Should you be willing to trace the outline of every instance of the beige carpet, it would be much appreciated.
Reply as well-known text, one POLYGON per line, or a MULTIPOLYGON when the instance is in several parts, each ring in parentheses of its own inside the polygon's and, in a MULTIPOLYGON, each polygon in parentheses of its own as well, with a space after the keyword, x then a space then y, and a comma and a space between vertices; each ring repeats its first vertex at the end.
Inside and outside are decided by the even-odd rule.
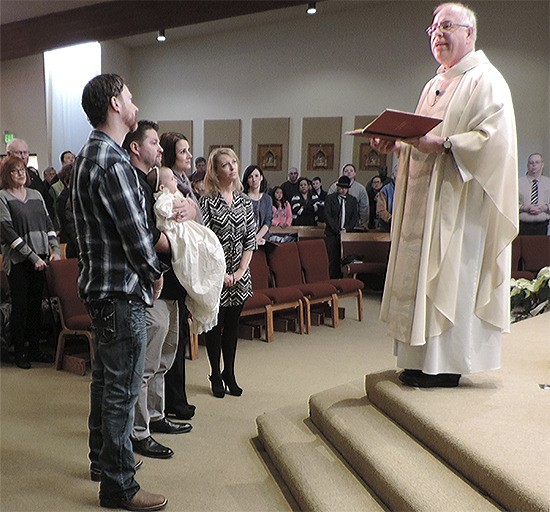
MULTIPOLYGON (((144 489, 165 494, 169 498, 168 511, 284 511, 292 508, 256 451, 253 440, 256 436, 256 416, 288 405, 302 405, 307 414, 307 400, 311 394, 354 380, 361 379, 368 373, 393 367, 392 346, 378 317, 380 296, 365 296, 365 320, 357 323, 354 300, 341 301, 346 308, 346 318, 335 331, 329 326, 314 327, 311 335, 276 333, 275 342, 270 344, 257 340, 239 342, 237 365, 239 382, 245 391, 242 397, 212 398, 207 379, 209 370, 204 348, 200 346, 200 359, 187 362, 189 397, 198 408, 191 433, 177 436, 158 435, 157 439, 174 449, 176 455, 169 461, 146 459, 136 478, 144 489)), ((1 512, 22 511, 74 511, 97 510, 97 484, 88 480, 86 420, 87 416, 89 378, 56 371, 44 365, 25 371, 7 365, 0 368, 0 508, 1 512)))

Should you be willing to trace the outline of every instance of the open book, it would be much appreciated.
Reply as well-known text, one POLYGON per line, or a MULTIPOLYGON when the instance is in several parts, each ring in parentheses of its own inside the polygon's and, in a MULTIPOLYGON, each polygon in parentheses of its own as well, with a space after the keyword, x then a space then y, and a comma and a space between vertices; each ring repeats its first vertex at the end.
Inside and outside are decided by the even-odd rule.
POLYGON ((362 129, 358 129, 346 132, 347 135, 359 136, 369 138, 377 137, 383 139, 404 139, 423 136, 443 121, 437 118, 422 116, 416 114, 388 109, 386 109, 383 113, 362 129))

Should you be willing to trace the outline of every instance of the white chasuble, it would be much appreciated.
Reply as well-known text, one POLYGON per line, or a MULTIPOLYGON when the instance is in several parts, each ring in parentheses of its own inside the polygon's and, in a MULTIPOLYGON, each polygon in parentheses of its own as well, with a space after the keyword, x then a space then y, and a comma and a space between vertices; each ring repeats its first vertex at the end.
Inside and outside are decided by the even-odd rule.
POLYGON ((450 154, 424 154, 407 145, 402 146, 395 194, 390 258, 380 317, 388 324, 389 334, 394 338, 398 367, 422 369, 426 373, 469 373, 500 367, 500 333, 509 329, 510 244, 517 233, 517 156, 514 114, 509 89, 501 75, 488 61, 482 51, 466 55, 458 64, 446 71, 442 70, 425 87, 416 110, 419 114, 442 118, 443 122, 431 133, 450 138, 453 148, 450 154))

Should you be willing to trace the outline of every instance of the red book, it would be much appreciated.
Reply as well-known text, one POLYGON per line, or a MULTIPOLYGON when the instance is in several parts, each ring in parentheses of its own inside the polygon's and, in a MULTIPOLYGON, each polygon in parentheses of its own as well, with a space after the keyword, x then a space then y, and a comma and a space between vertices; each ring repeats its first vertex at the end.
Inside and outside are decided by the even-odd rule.
POLYGON ((369 138, 377 138, 394 140, 421 137, 430 131, 442 121, 442 119, 428 117, 406 112, 387 109, 363 129, 357 129, 345 133, 348 135, 359 136, 369 138))

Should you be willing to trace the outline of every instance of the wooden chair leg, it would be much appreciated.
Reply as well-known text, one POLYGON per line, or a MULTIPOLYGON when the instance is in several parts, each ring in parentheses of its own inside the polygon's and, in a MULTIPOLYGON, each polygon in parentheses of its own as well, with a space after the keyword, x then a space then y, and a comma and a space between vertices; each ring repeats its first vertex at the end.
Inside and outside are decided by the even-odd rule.
POLYGON ((357 300, 358 318, 359 322, 363 321, 364 314, 363 307, 363 299, 362 290, 358 290, 357 300))
POLYGON ((339 325, 338 301, 338 299, 337 294, 333 294, 332 296, 332 300, 331 304, 332 306, 331 310, 332 316, 332 324, 333 328, 337 328, 339 325))
POLYGON ((57 344, 55 362, 55 367, 58 371, 62 370, 64 350, 65 344, 65 332, 62 331, 59 335, 57 344))
POLYGON ((271 306, 267 305, 265 315, 266 313, 266 341, 269 343, 273 342, 274 338, 274 328, 273 313, 273 309, 271 306))
POLYGON ((303 303, 305 319, 305 330, 306 334, 310 334, 311 330, 311 304, 308 298, 304 296, 303 301, 303 303))
POLYGON ((302 300, 298 301, 298 312, 299 324, 300 334, 303 335, 305 331, 304 320, 304 310, 302 300))
POLYGON ((190 316, 188 319, 189 331, 190 337, 188 351, 189 349, 189 359, 194 360, 198 359, 199 355, 198 344, 198 335, 192 332, 192 319, 190 316))

